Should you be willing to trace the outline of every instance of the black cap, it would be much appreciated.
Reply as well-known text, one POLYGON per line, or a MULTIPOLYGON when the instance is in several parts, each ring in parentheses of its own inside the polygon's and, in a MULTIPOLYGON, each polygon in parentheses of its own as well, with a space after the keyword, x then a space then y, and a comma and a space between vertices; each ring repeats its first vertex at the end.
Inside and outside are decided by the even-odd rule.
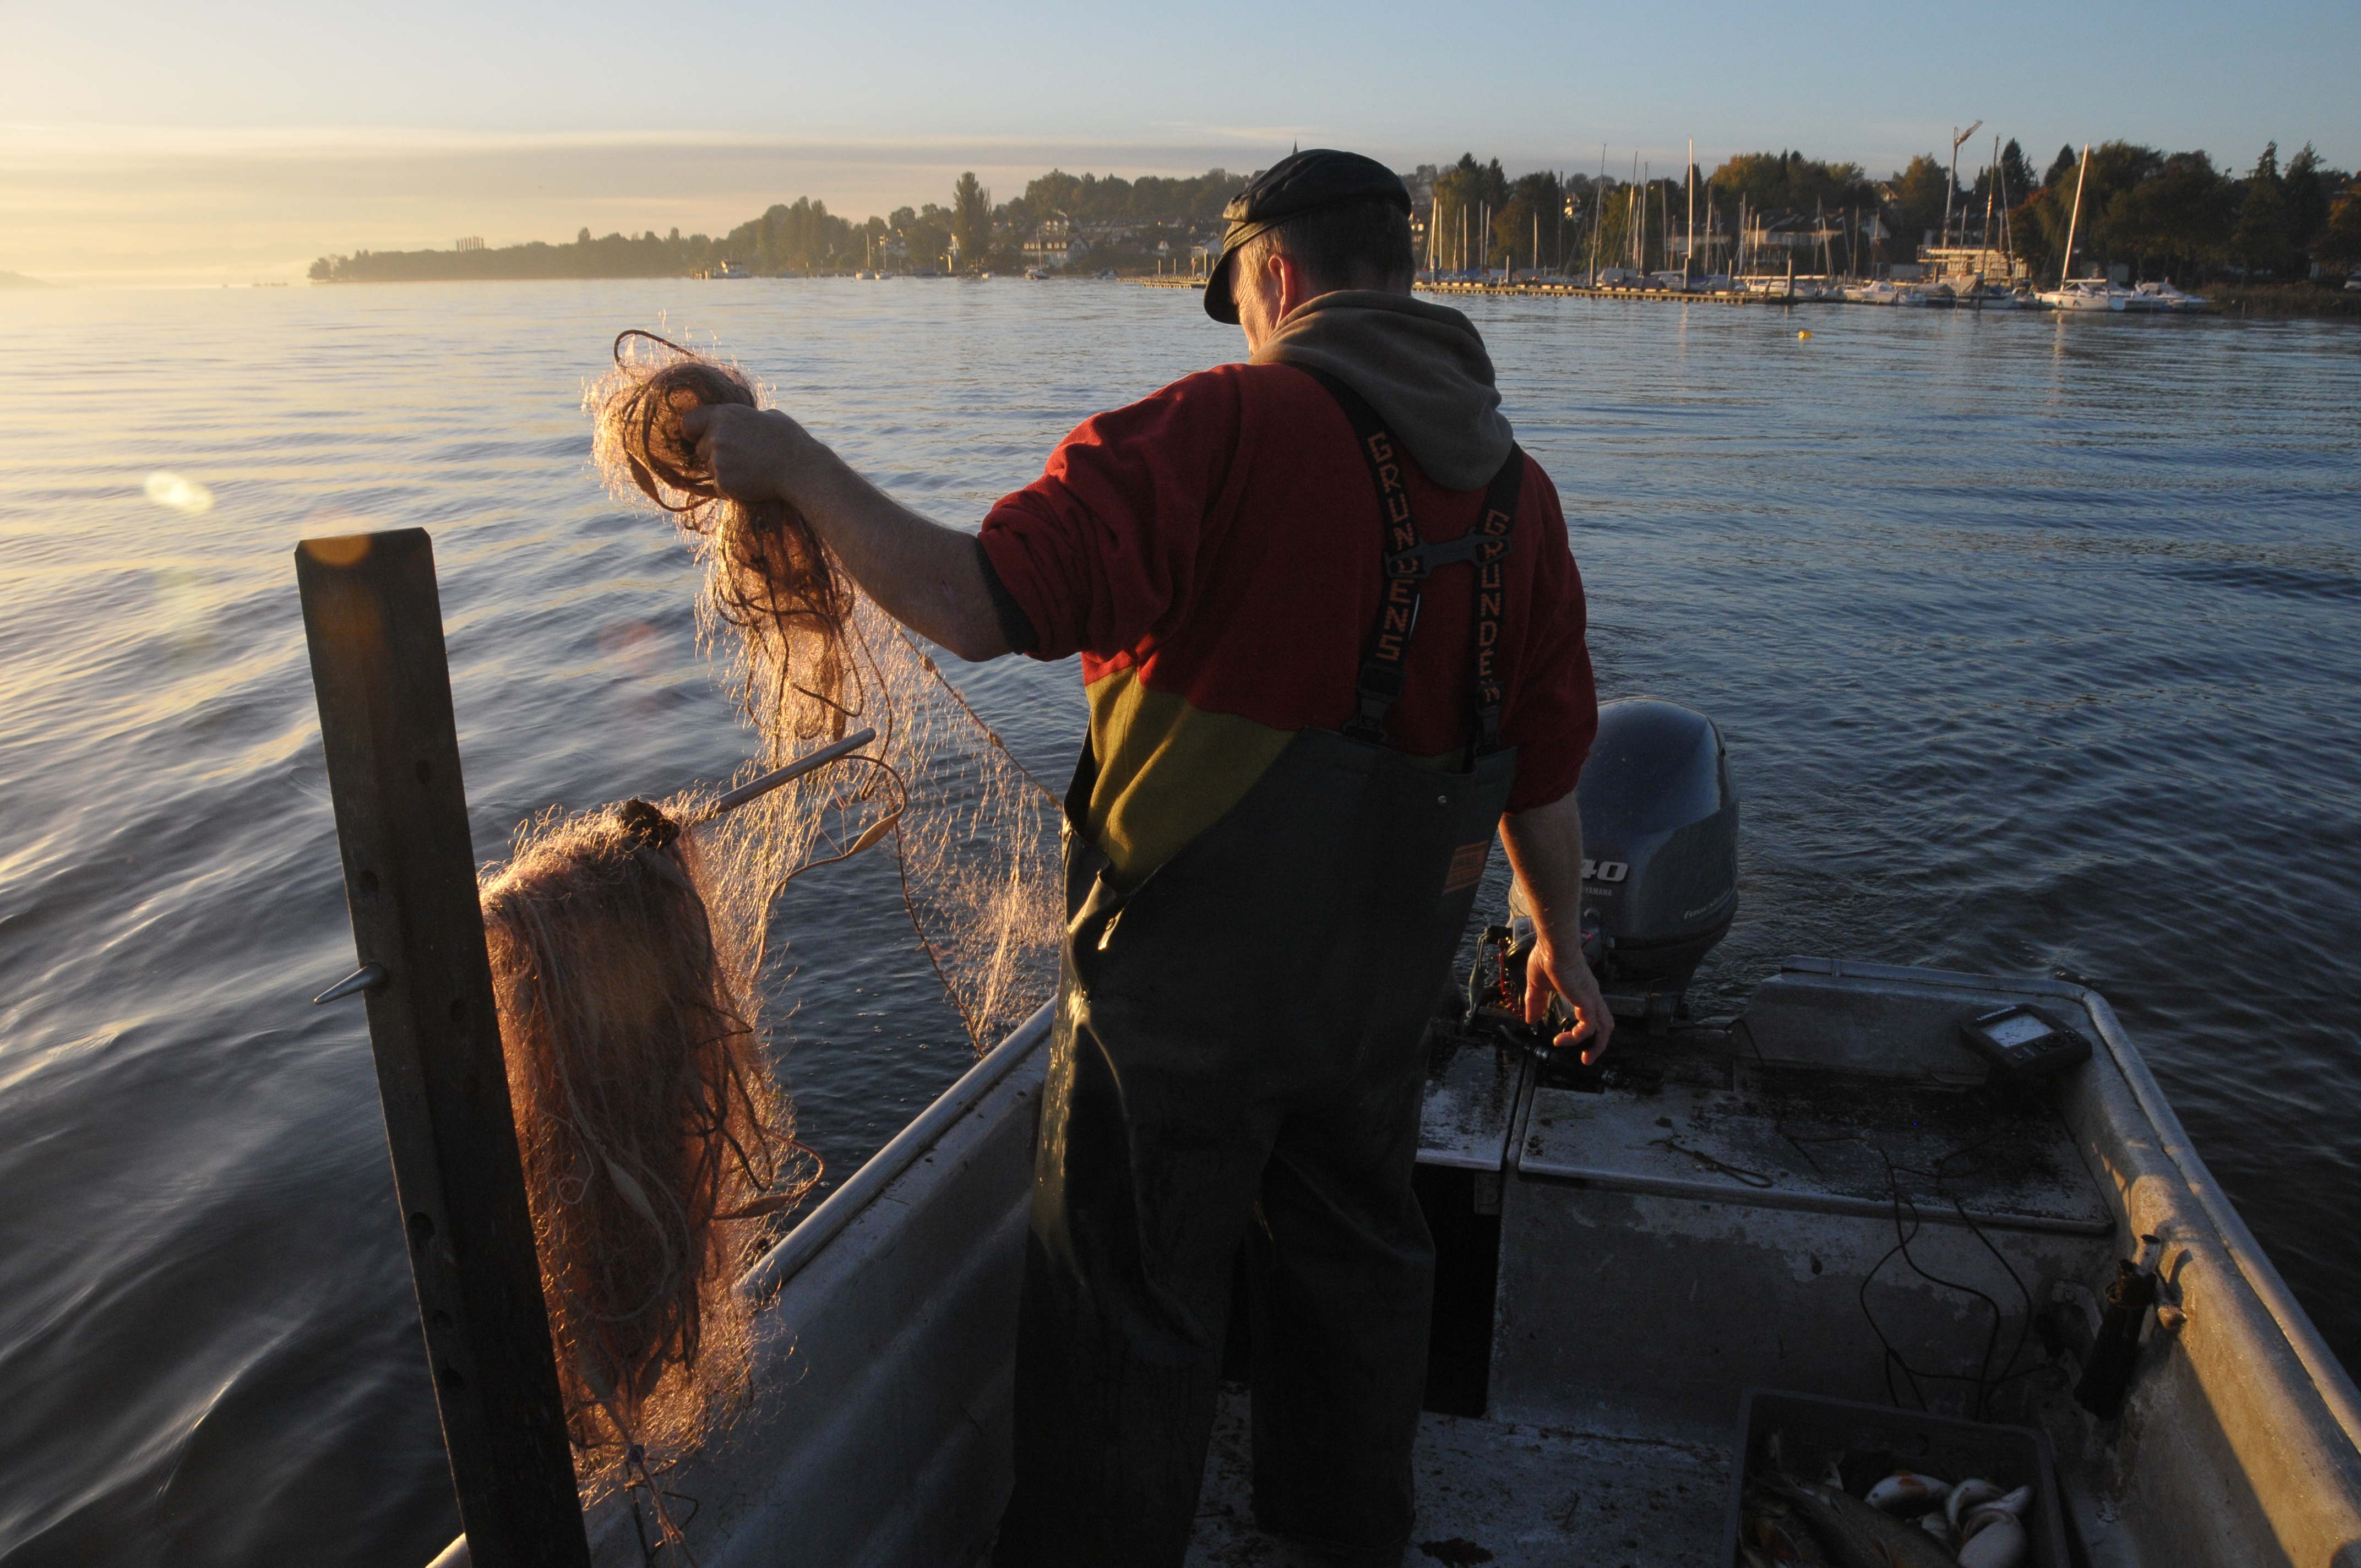
POLYGON ((1221 255, 1214 260, 1203 295, 1204 310, 1215 320, 1235 325, 1239 318, 1231 288, 1230 263, 1240 245, 1276 225, 1312 211, 1356 202, 1384 201, 1409 214, 1411 210, 1411 197, 1400 176, 1376 160, 1356 154, 1333 149, 1316 148, 1294 153, 1256 178, 1226 205, 1223 215, 1227 225, 1221 255))

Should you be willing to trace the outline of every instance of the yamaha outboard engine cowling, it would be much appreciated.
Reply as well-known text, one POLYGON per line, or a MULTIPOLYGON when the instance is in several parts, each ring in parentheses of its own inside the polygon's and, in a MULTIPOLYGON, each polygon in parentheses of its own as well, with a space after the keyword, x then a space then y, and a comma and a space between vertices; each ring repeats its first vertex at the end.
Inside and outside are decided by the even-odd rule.
MULTIPOLYGON (((1584 833, 1584 953, 1613 1013, 1661 1032, 1680 1014, 1682 995, 1702 959, 1728 931, 1736 909, 1739 802, 1718 728, 1704 716, 1669 702, 1638 697, 1602 704, 1598 733, 1576 793, 1584 833)), ((1523 958, 1534 940, 1530 916, 1512 889, 1509 925, 1487 927, 1465 999, 1470 1015, 1524 1037, 1517 1017, 1523 988, 1523 958)))
POLYGON ((1601 705, 1598 735, 1577 787, 1585 850, 1585 948, 1603 992, 1619 1015, 1669 1017, 1702 959, 1726 935, 1736 909, 1739 803, 1718 727, 1699 713, 1665 701, 1635 697, 1601 705))

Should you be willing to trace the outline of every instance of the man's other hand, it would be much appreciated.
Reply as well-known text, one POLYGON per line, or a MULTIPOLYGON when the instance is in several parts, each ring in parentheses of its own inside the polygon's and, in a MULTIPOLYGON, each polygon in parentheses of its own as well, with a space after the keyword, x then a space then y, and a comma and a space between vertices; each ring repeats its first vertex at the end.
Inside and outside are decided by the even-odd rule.
POLYGON ((1543 933, 1528 958, 1524 1014, 1527 1025, 1540 1026, 1547 1018, 1553 998, 1563 998, 1573 1015, 1572 1026, 1555 1035, 1551 1043, 1557 1049, 1581 1045, 1583 1065, 1595 1065, 1608 1050, 1615 1022, 1576 942, 1558 943, 1543 933))
POLYGON ((718 489, 736 500, 752 502, 795 499, 802 471, 808 466, 819 444, 796 422, 779 410, 760 411, 741 405, 716 404, 692 409, 682 415, 682 432, 696 441, 697 456, 718 489))

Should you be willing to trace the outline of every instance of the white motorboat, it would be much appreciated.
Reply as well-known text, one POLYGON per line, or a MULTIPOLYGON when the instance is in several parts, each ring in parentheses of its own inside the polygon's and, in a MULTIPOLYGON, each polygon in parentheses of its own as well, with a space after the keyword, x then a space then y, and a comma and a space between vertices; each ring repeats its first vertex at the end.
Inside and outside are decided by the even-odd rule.
POLYGON ((1904 302, 1904 290, 1888 280, 1872 280, 1846 285, 1841 295, 1849 302, 1894 307, 1904 302))
POLYGON ((1982 310, 2012 310, 2028 307, 2031 302, 2029 296, 1996 283, 1980 282, 1960 291, 1955 302, 1959 308, 1982 310))
POLYGON ((2078 312, 2122 312, 2127 308, 2126 291, 2118 292, 2103 278, 2064 281, 2058 289, 2039 291, 2035 297, 2042 305, 2054 310, 2078 312))
MULTIPOLYGON (((2169 281, 2142 282, 2135 288, 2136 301, 2149 302, 2144 308, 2175 313, 2191 313, 2202 312, 2210 308, 2210 302, 2203 297, 2181 291, 2169 281)), ((2127 302, 2126 309, 2143 308, 2139 303, 2127 302)))

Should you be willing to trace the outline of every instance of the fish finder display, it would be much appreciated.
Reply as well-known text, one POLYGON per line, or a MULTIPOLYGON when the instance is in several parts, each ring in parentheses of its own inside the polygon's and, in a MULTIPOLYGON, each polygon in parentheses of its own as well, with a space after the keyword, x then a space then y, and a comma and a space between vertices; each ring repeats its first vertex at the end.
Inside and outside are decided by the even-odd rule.
POLYGON ((1984 1026, 1983 1033, 1993 1044, 2004 1047, 2019 1046, 2037 1040, 2054 1032, 2051 1026, 2038 1016, 2030 1013, 2015 1013, 2003 1017, 1984 1026))
POLYGON ((1966 1045, 1992 1064, 2001 1078, 2024 1083, 2047 1079, 2089 1058, 2092 1050, 2086 1038, 2035 1008, 2015 1004, 1963 1019, 1960 1026, 1966 1045))

